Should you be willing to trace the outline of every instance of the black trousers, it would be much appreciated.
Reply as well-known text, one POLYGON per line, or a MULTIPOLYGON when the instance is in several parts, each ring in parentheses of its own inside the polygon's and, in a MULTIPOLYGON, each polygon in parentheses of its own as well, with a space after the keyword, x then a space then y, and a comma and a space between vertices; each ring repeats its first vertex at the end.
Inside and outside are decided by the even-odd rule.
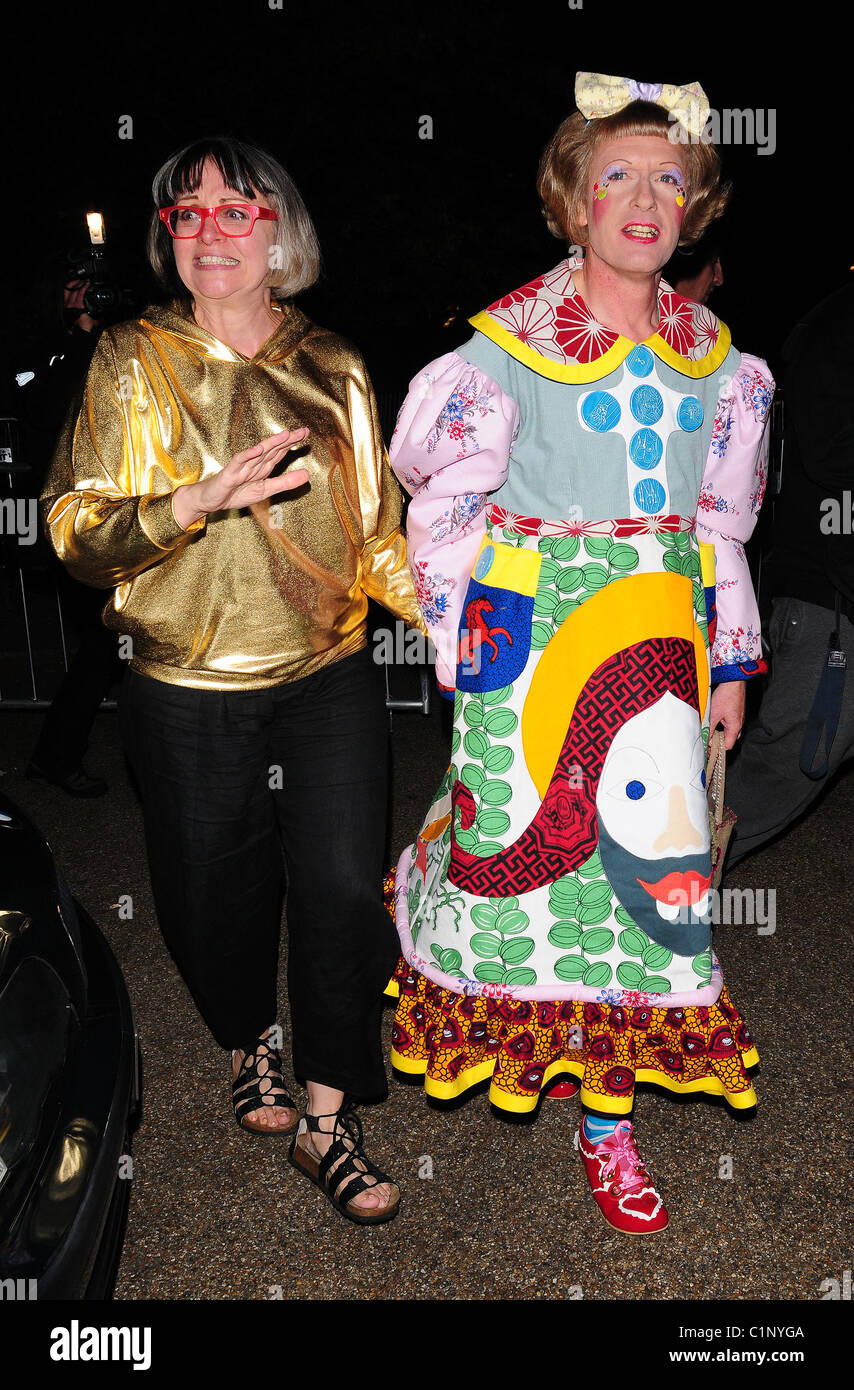
MULTIPOLYGON (((827 656, 828 643, 834 624, 834 611, 793 597, 774 598, 768 631, 772 654, 771 671, 756 719, 745 732, 739 752, 726 776, 725 799, 738 816, 727 860, 727 870, 783 832, 818 799, 839 767, 854 754, 854 624, 842 615, 839 640, 848 657, 847 677, 837 731, 828 761, 828 777, 812 780, 800 770, 799 761, 806 725, 827 656)), ((824 755, 824 737, 818 751, 824 755)))
POLYGON ((287 875, 288 977, 295 1075, 370 1100, 388 1094, 380 1040, 381 994, 396 964, 400 943, 381 898, 387 801, 388 731, 379 671, 366 648, 298 681, 258 691, 220 692, 176 686, 130 672, 122 691, 121 714, 126 749, 140 787, 154 899, 163 936, 205 1021, 221 1047, 248 1049, 275 1019, 284 864, 287 875))

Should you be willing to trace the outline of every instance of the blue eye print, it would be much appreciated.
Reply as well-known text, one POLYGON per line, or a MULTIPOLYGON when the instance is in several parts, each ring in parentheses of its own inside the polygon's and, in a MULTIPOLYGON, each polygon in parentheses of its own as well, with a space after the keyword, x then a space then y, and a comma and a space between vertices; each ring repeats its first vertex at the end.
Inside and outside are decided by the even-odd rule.
POLYGON ((701 786, 705 789, 706 787, 706 775, 705 770, 701 770, 700 779, 701 786))
POLYGON ((641 781, 633 780, 626 784, 626 794, 629 799, 638 800, 644 796, 646 791, 645 785, 641 781))

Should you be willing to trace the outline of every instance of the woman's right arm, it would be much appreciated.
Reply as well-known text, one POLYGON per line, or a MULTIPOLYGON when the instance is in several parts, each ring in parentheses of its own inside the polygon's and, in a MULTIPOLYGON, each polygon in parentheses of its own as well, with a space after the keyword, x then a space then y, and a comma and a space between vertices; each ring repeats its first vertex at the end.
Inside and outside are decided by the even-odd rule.
POLYGON ((459 622, 470 573, 485 531, 487 497, 506 480, 510 453, 519 422, 518 404, 481 370, 454 351, 432 362, 412 382, 389 447, 389 457, 395 474, 413 496, 407 513, 407 550, 419 603, 437 653, 437 679, 447 689, 455 686, 459 622))
MULTIPOLYGON (((133 429, 145 387, 137 374, 121 374, 117 368, 109 333, 103 334, 92 359, 79 411, 70 413, 58 442, 42 496, 46 525, 54 550, 75 578, 94 587, 109 588, 130 580, 189 541, 193 532, 181 528, 172 513, 173 488, 166 486, 157 494, 140 492, 140 474, 143 466, 151 469, 152 459, 139 459, 133 429)), ((197 531, 204 524, 201 520, 192 527, 197 531)))
POLYGON ((299 468, 272 480, 268 475, 288 450, 306 439, 308 430, 285 431, 235 455, 217 474, 185 483, 176 475, 174 461, 159 442, 159 433, 139 429, 139 414, 154 409, 154 396, 136 360, 134 373, 120 374, 108 333, 102 335, 86 380, 81 409, 69 416, 58 445, 42 497, 47 528, 56 553, 75 578, 94 587, 111 588, 131 580, 151 566, 183 548, 205 525, 208 513, 253 504, 268 496, 303 485, 309 476, 299 468), (154 472, 164 483, 162 491, 142 490, 154 472))

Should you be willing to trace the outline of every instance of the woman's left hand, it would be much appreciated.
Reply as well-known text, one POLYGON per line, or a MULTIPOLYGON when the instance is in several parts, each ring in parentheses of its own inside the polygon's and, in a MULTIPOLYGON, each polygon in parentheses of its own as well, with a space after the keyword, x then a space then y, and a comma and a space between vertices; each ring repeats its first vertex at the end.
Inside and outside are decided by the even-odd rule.
POLYGON ((732 749, 741 732, 745 711, 745 681, 730 681, 715 686, 712 692, 710 712, 710 729, 713 733, 719 724, 723 725, 726 750, 732 749))

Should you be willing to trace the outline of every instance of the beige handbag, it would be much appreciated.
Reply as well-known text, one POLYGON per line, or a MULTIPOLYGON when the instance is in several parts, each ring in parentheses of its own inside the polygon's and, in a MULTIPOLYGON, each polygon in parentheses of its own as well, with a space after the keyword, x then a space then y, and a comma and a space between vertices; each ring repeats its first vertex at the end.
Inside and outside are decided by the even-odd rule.
POLYGON ((726 850, 737 816, 725 803, 726 748, 723 731, 719 729, 710 733, 706 771, 706 786, 710 825, 712 870, 711 887, 717 888, 722 877, 726 850))

